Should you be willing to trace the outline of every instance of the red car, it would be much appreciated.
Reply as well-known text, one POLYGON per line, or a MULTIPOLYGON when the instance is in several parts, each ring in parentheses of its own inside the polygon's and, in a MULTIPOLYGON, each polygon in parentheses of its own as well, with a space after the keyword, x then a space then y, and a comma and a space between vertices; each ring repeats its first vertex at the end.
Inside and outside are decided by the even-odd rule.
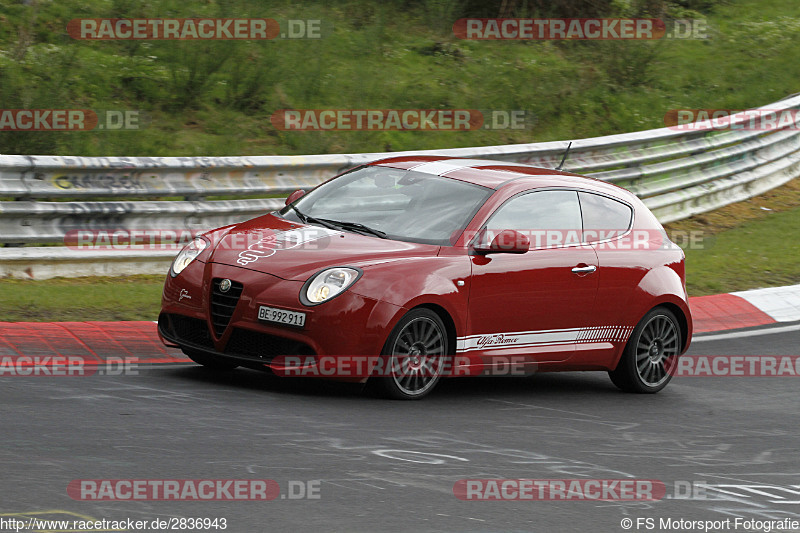
POLYGON ((442 376, 574 370, 608 371, 613 383, 626 392, 655 393, 669 382, 673 365, 689 346, 693 325, 686 297, 683 251, 670 242, 658 220, 634 194, 611 184, 561 171, 496 161, 419 156, 384 159, 348 171, 307 192, 295 191, 280 211, 209 232, 191 242, 175 259, 165 283, 158 331, 165 344, 180 347, 191 359, 212 369, 269 368, 285 375, 303 368, 303 374, 369 381, 393 399, 416 399, 428 394, 442 376))

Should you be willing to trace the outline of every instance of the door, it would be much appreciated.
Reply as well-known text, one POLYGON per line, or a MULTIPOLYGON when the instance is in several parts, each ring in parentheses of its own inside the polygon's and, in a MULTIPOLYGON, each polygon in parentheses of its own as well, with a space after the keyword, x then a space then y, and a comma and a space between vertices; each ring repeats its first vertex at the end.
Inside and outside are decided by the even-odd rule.
POLYGON ((579 193, 584 229, 584 242, 593 246, 598 259, 598 289, 595 310, 587 325, 587 330, 577 345, 576 363, 610 365, 624 346, 633 330, 636 323, 626 323, 624 319, 635 295, 637 286, 649 269, 643 261, 643 252, 638 250, 637 239, 626 238, 633 222, 633 210, 629 205, 609 196, 582 191, 579 193))
POLYGON ((545 190, 525 193, 512 198, 499 207, 489 220, 481 238, 489 239, 500 230, 512 229, 528 236, 531 242, 530 250, 523 254, 497 253, 486 255, 472 255, 472 275, 469 304, 468 334, 458 342, 458 351, 483 356, 499 356, 526 355, 526 360, 538 362, 561 361, 573 356, 577 339, 589 321, 594 310, 597 291, 597 257, 593 248, 582 244, 582 222, 577 192, 568 190, 545 190))

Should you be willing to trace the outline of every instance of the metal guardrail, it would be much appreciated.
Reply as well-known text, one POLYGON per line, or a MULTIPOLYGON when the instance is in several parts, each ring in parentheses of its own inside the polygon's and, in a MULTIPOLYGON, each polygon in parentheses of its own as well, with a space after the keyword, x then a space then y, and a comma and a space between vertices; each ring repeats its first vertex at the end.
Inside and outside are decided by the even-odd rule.
MULTIPOLYGON (((568 142, 554 142, 408 152, 326 155, 199 158, 168 157, 160 158, 24 156, 14 155, 0 156, 0 198, 8 198, 0 203, 0 243, 59 244, 70 229, 114 230, 182 229, 201 230, 244 220, 274 209, 283 203, 279 197, 299 188, 310 188, 344 170, 379 158, 409 154, 429 154, 527 163, 548 168, 556 167, 568 142), (220 196, 246 199, 213 199, 220 196)), ((759 131, 734 126, 746 125, 747 116, 732 121, 733 128, 718 131, 708 123, 691 130, 667 128, 578 140, 574 141, 565 169, 618 184, 639 195, 664 224, 752 197, 800 176, 800 124, 793 122, 779 130, 759 131)), ((0 264, 20 262, 31 264, 35 254, 30 248, 0 248, 0 264)), ((79 261, 63 248, 49 247, 38 257, 38 261, 79 261)), ((800 94, 757 109, 764 110, 800 109, 800 94)), ((143 262, 159 255, 141 251, 143 262)), ((97 260, 106 261, 108 256, 97 255, 97 260)), ((0 265, 0 275, 9 274, 0 265)))

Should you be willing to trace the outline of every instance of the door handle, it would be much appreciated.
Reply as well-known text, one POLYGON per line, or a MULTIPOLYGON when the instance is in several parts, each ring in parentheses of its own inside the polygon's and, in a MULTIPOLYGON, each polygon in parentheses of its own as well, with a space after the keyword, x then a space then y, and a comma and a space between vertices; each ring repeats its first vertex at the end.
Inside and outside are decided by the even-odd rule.
POLYGON ((571 269, 572 272, 578 274, 587 274, 595 272, 597 269, 597 267, 593 265, 588 265, 590 266, 585 266, 581 267, 577 266, 571 269))

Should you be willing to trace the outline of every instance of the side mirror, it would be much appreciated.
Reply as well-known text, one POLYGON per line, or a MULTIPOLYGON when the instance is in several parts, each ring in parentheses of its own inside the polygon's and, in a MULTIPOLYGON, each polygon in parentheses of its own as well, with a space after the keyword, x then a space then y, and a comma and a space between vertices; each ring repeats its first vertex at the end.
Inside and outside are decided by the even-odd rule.
POLYGON ((483 255, 494 253, 509 253, 520 254, 528 252, 530 247, 530 242, 528 237, 521 233, 511 229, 507 229, 501 231, 496 235, 488 246, 485 244, 476 244, 473 248, 476 253, 483 255))
POLYGON ((299 189, 292 193, 287 197, 285 201, 285 205, 288 205, 292 203, 297 200, 305 194, 305 190, 299 189))

